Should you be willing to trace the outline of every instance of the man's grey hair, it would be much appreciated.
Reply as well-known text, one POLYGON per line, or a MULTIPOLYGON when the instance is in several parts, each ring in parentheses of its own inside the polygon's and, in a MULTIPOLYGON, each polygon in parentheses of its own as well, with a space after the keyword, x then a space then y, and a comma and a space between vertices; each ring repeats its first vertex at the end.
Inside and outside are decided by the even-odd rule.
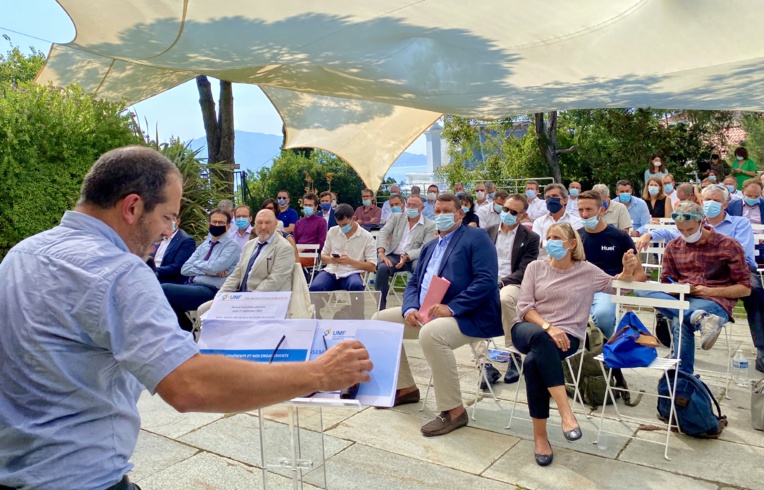
POLYGON ((219 201, 218 206, 219 209, 224 210, 229 212, 229 213, 233 211, 233 203, 232 201, 228 199, 224 199, 224 200, 219 201))
POLYGON ((677 203, 673 210, 674 213, 690 214, 695 215, 692 219, 696 221, 702 221, 704 215, 702 207, 694 202, 688 200, 684 200, 677 203))
POLYGON ((723 197, 723 202, 728 202, 729 198, 729 191, 725 185, 717 184, 711 184, 702 190, 701 194, 704 198, 711 194, 716 193, 722 193, 723 197))
POLYGON ((496 188, 495 184, 491 181, 486 181, 485 184, 486 190, 490 192, 496 188))
POLYGON ((694 195, 694 188, 692 184, 686 183, 681 183, 676 189, 676 193, 681 193, 687 196, 686 200, 687 199, 691 199, 694 195))
POLYGON ((563 198, 568 198, 568 191, 566 187, 561 184, 557 183, 552 183, 545 186, 544 193, 545 194, 551 190, 555 189, 559 190, 562 197, 563 198))
POLYGON ((596 192, 600 194, 603 200, 606 200, 610 198, 610 194, 608 186, 604 184, 597 184, 593 186, 592 191, 596 192))

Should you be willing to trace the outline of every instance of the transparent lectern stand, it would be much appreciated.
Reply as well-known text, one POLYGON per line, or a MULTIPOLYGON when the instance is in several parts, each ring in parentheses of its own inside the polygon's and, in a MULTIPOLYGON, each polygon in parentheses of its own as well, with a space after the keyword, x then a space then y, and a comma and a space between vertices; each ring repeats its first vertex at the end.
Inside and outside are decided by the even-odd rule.
POLYGON ((269 470, 280 468, 289 469, 291 474, 294 490, 303 489, 303 476, 320 465, 323 475, 323 488, 328 488, 326 473, 323 416, 323 408, 336 408, 361 409, 360 401, 352 400, 321 398, 317 399, 309 398, 296 398, 284 403, 287 408, 287 412, 290 440, 290 454, 284 455, 277 455, 271 458, 270 462, 266 460, 265 439, 265 422, 262 410, 258 410, 261 458, 263 477, 263 489, 268 489, 268 476, 269 470), (302 458, 302 447, 300 435, 299 412, 301 407, 317 408, 319 413, 319 425, 320 449, 318 461, 302 458))

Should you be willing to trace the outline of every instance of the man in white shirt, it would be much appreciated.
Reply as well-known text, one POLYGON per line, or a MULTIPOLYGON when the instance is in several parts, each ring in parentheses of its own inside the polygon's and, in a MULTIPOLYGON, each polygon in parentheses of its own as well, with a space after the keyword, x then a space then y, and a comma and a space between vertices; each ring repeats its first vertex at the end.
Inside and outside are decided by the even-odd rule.
POLYGON ((743 200, 743 193, 737 190, 737 179, 733 176, 729 176, 724 179, 723 183, 729 192, 729 202, 736 200, 743 200))
POLYGON ((569 214, 565 208, 568 198, 568 193, 566 188, 562 184, 554 183, 546 186, 545 193, 546 201, 540 201, 545 203, 547 210, 547 214, 535 220, 533 224, 532 231, 540 237, 540 256, 547 256, 544 248, 546 233, 551 225, 557 223, 568 223, 576 230, 582 227, 582 223, 579 217, 569 214))
POLYGON ((364 291, 364 285, 362 276, 363 272, 371 273, 376 271, 376 253, 374 240, 369 232, 365 230, 353 219, 354 211, 350 204, 338 204, 335 214, 338 226, 331 228, 327 233, 326 241, 321 253, 321 261, 327 266, 315 276, 310 287, 310 292, 318 292, 339 290, 356 291, 364 291))
POLYGON ((477 213, 481 207, 489 207, 489 210, 492 205, 492 200, 488 197, 485 184, 480 183, 475 186, 476 208, 475 212, 477 213))
POLYGON ((578 182, 574 181, 568 186, 569 198, 566 207, 566 211, 570 214, 574 216, 580 217, 577 204, 578 195, 582 190, 582 185, 578 182))
POLYGON ((664 192, 671 202, 672 208, 680 200, 677 194, 675 181, 672 174, 666 174, 662 179, 663 186, 664 192))
MULTIPOLYGON (((435 237, 435 223, 422 215, 423 203, 420 196, 410 196, 407 201, 405 214, 395 214, 378 233, 376 245, 378 254, 375 289, 381 293, 380 310, 384 310, 389 289, 389 278, 397 272, 412 271, 416 266, 422 247, 435 237)), ((400 206, 402 202, 400 196, 389 199, 394 206, 400 206)))
POLYGON ((251 221, 252 221, 250 208, 246 205, 238 205, 234 211, 234 224, 229 231, 229 235, 239 246, 242 251, 250 239, 252 230, 251 221))
POLYGON ((381 214, 381 219, 380 223, 384 224, 392 217, 392 213, 390 201, 394 196, 400 196, 400 188, 397 184, 390 187, 390 198, 383 203, 381 214))
MULTIPOLYGON (((526 184, 525 189, 525 194, 529 204, 528 212, 527 213, 529 218, 533 221, 546 215, 548 213, 544 200, 538 197, 539 185, 537 181, 533 180, 529 180, 526 184)), ((565 191, 566 195, 567 191, 565 191)))
POLYGON ((495 193, 492 203, 488 206, 478 208, 477 213, 479 220, 479 226, 484 229, 489 228, 487 227, 498 225, 500 222, 500 213, 502 212, 502 208, 506 200, 509 196, 508 192, 501 190, 496 192, 495 193))

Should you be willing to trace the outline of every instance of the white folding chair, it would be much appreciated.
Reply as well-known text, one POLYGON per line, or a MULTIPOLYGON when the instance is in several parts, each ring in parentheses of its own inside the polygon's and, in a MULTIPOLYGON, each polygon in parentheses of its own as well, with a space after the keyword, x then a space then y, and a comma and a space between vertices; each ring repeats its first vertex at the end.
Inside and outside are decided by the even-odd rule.
POLYGON ((312 260, 312 266, 302 266, 303 270, 309 275, 308 285, 310 285, 315 275, 316 270, 318 267, 320 260, 319 252, 320 248, 320 244, 296 244, 296 246, 300 259, 307 258, 312 260))
POLYGON ((408 283, 411 273, 407 271, 400 271, 394 273, 390 281, 390 292, 392 292, 400 304, 402 303, 402 299, 399 295, 395 288, 398 277, 403 278, 404 282, 404 286, 408 283))
MULTIPOLYGON (((591 418, 585 407, 579 388, 579 384, 582 370, 586 342, 584 340, 581 344, 578 350, 568 356, 564 359, 567 365, 573 379, 574 393, 572 408, 575 412, 576 401, 580 404, 583 413, 587 418, 591 418), (571 358, 580 354, 580 359, 578 369, 574 370, 571 362, 571 358)), ((510 361, 516 368, 520 375, 520 379, 516 384, 513 402, 509 420, 505 429, 510 429, 513 420, 518 398, 520 384, 523 379, 523 362, 519 362, 519 367, 516 363, 515 355, 520 356, 523 361, 526 355, 517 350, 514 346, 509 346, 510 357, 510 361)))
POLYGON ((185 313, 187 317, 192 323, 192 328, 191 332, 195 342, 198 342, 201 330, 201 322, 198 317, 197 310, 187 311, 185 313))
POLYGON ((649 277, 649 275, 652 270, 657 270, 659 277, 661 272, 662 264, 662 259, 665 248, 662 246, 653 246, 653 242, 651 242, 650 246, 647 247, 644 252, 641 252, 642 258, 642 265, 649 277), (652 256, 656 256, 656 264, 650 263, 649 258, 652 256))
MULTIPOLYGON (((611 300, 618 305, 617 312, 617 319, 625 314, 624 306, 643 306, 679 310, 680 336, 685 312, 690 306, 689 302, 685 300, 685 295, 690 293, 690 286, 686 284, 665 284, 654 282, 635 282, 613 281, 613 286, 616 290, 615 294, 611 296, 611 300), (630 296, 626 292, 632 290, 659 292, 678 295, 678 300, 630 296)), ((666 438, 664 444, 632 435, 628 437, 665 445, 664 457, 669 460, 668 454, 669 440, 672 427, 679 428, 675 422, 675 399, 677 375, 672 381, 668 374, 670 370, 678 370, 681 347, 681 341, 671 340, 676 352, 676 359, 656 358, 648 367, 635 369, 647 369, 663 371, 663 376, 666 380, 669 391, 668 397, 654 393, 657 398, 668 398, 670 402, 670 414, 666 426, 666 438)), ((597 355, 594 360, 599 361, 602 372, 606 379, 606 385, 605 401, 609 398, 612 402, 619 421, 626 419, 634 420, 651 425, 655 423, 652 419, 647 420, 623 416, 618 409, 613 391, 618 390, 625 391, 620 387, 614 387, 610 385, 612 370, 605 365, 603 355, 597 355)), ((600 417, 600 421, 597 438, 599 439, 603 432, 604 415, 608 404, 603 402, 600 417)))

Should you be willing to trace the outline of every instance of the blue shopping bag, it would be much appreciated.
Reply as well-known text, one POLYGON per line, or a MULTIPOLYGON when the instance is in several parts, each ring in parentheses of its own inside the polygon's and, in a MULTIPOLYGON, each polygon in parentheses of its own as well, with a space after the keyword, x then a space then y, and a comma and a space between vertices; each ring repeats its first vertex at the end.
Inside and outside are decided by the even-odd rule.
POLYGON ((618 326, 618 332, 603 346, 603 355, 605 363, 609 368, 632 368, 649 366, 657 356, 656 346, 660 345, 660 341, 652 335, 633 312, 628 312, 622 318, 618 326))

